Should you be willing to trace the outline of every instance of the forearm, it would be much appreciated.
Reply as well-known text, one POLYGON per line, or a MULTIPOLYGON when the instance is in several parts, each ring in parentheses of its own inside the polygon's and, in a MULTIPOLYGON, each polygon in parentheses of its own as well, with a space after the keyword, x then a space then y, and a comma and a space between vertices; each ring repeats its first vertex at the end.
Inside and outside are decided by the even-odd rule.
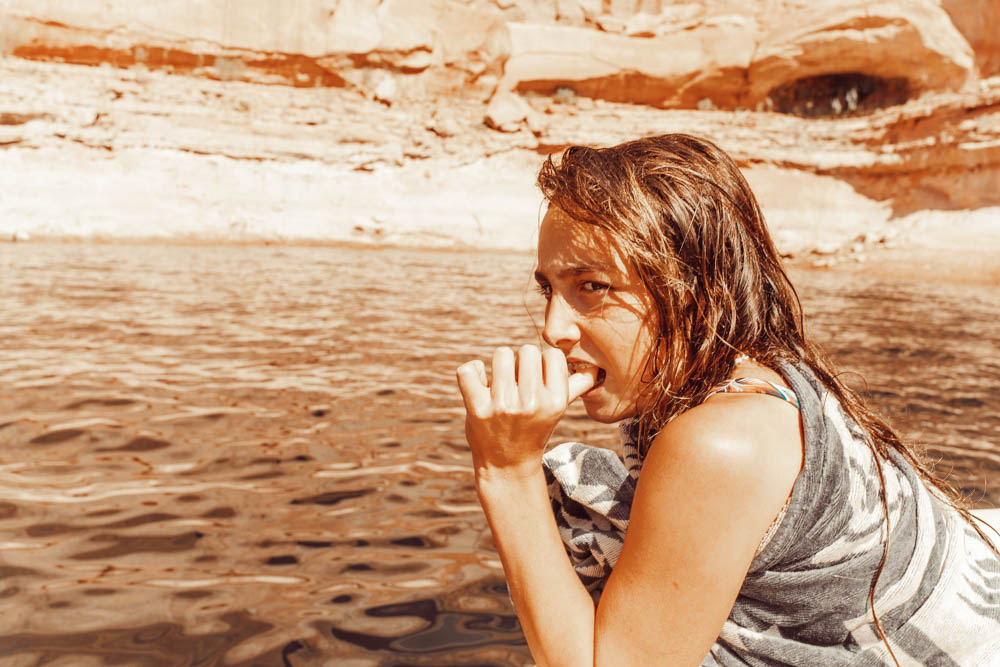
POLYGON ((538 467, 527 471, 480 471, 476 479, 480 501, 486 514, 504 569, 512 599, 534 659, 543 667, 592 665, 595 612, 594 603, 574 571, 562 544, 551 508, 542 468, 538 467))

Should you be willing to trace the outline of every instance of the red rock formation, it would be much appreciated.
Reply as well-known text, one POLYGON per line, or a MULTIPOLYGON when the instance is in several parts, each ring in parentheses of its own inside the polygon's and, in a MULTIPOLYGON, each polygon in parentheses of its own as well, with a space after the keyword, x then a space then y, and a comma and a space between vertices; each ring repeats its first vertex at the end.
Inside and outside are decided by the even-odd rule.
POLYGON ((713 108, 772 108, 771 92, 814 77, 846 74, 841 105, 842 111, 853 111, 859 103, 859 85, 851 98, 852 79, 868 78, 876 89, 892 81, 898 90, 893 103, 928 90, 956 90, 975 77, 972 50, 944 11, 932 3, 897 3, 841 2, 764 14, 760 5, 747 4, 741 12, 709 13, 675 24, 662 20, 654 26, 648 18, 640 36, 628 36, 629 22, 622 25, 623 34, 611 34, 591 29, 554 25, 511 23, 512 47, 501 88, 550 93, 560 87, 569 87, 579 95, 672 108, 694 108, 699 104, 713 108))
POLYGON ((975 60, 981 76, 989 77, 1000 73, 1000 20, 1000 3, 996 0, 942 0, 941 6, 947 12, 955 26, 967 40, 975 54, 975 60))
MULTIPOLYGON (((463 85, 474 84, 481 76, 497 74, 506 55, 505 33, 498 8, 484 2, 469 6, 450 0, 424 0, 418 3, 405 0, 311 0, 289 4, 265 0, 242 2, 237 6, 215 0, 190 0, 168 3, 107 3, 90 0, 75 2, 8 0, 0 11, 3 21, 0 50, 22 58, 92 65, 109 64, 123 68, 135 65, 226 80, 244 80, 300 86, 352 86, 372 92, 389 76, 399 79, 399 87, 412 94, 454 92, 463 85)), ((491 92, 496 79, 485 82, 485 96, 491 92)))
MULTIPOLYGON (((776 88, 813 77, 838 74, 863 75, 880 80, 900 80, 907 93, 915 96, 925 91, 956 90, 968 84, 975 76, 972 50, 951 22, 947 14, 933 3, 861 2, 821 6, 784 15, 760 38, 747 74, 748 85, 743 104, 751 107, 765 100, 776 88)), ((843 111, 854 110, 845 105, 843 111)))
MULTIPOLYGON (((955 90, 969 81, 978 69, 991 74, 1000 64, 997 31, 984 26, 982 12, 959 9, 962 3, 913 0, 906 2, 841 1, 812 4, 782 0, 677 4, 658 0, 496 0, 496 4, 483 0, 309 0, 288 5, 268 0, 241 2, 238 9, 217 0, 188 0, 166 4, 7 0, 1 47, 19 57, 89 64, 141 65, 226 79, 242 79, 307 86, 352 86, 372 93, 380 87, 408 98, 445 94, 489 95, 502 70, 501 89, 550 93, 563 86, 587 97, 673 108, 693 108, 698 105, 728 108, 766 106, 770 92, 804 78, 828 75, 864 75, 878 87, 880 81, 894 81, 905 97, 929 90, 955 90), (982 49, 974 59, 969 42, 982 49)), ((995 1, 980 0, 983 12, 998 12, 995 1)), ((850 111, 854 103, 845 98, 842 108, 850 111)))
POLYGON ((551 94, 561 87, 569 88, 577 95, 617 102, 628 102, 670 108, 694 108, 703 98, 717 105, 734 109, 747 91, 746 74, 757 44, 744 24, 706 25, 697 30, 683 30, 657 37, 632 37, 584 28, 531 24, 510 24, 512 51, 505 64, 501 89, 551 94))
POLYGON ((4 0, 0 14, 0 111, 0 168, 36 181, 41 193, 54 154, 71 155, 82 177, 65 176, 53 211, 34 210, 30 191, 13 209, 31 232, 64 233, 50 221, 74 218, 78 228, 115 235, 128 228, 133 210, 105 210, 111 199, 97 196, 88 161, 96 153, 130 184, 156 183, 195 195, 158 201, 156 224, 169 233, 194 233, 213 218, 212 235, 225 237, 233 229, 263 238, 356 238, 393 242, 511 245, 529 239, 538 206, 531 185, 538 156, 571 143, 607 144, 657 132, 688 131, 716 138, 752 175, 789 254, 843 245, 863 231, 886 230, 890 213, 1000 205, 1000 77, 985 78, 1000 71, 1000 4, 995 0, 901 0, 890 2, 779 0, 680 2, 656 0, 248 0, 237 4, 211 0, 109 2, 93 0, 4 0), (293 233, 273 225, 278 210, 312 221, 293 233), (289 162, 321 174, 322 188, 305 188, 300 174, 286 173, 289 162), (169 152, 169 174, 154 160, 133 157, 148 150, 169 152), (232 171, 254 187, 214 187, 232 171), (832 216, 830 202, 843 196, 854 213, 832 216), (523 218, 526 228, 504 228, 512 217, 523 218), (330 211, 348 212, 329 223, 330 211), (58 62, 106 67, 73 68, 58 62))
POLYGON ((594 98, 678 108, 726 108, 767 106, 771 92, 779 90, 794 108, 798 93, 842 94, 841 110, 852 111, 851 81, 812 81, 808 78, 834 75, 861 76, 878 89, 886 81, 897 89, 894 98, 961 87, 976 71, 968 43, 977 46, 976 61, 983 73, 992 73, 998 59, 997 0, 972 0, 973 4, 932 0, 897 2, 832 1, 817 4, 787 0, 687 2, 648 0, 306 0, 289 5, 267 0, 251 0, 236 7, 218 0, 185 0, 168 3, 107 3, 96 0, 6 0, 0 49, 20 57, 89 64, 143 65, 219 78, 330 86, 349 85, 384 99, 457 93, 489 94, 503 70, 502 89, 551 93, 562 86, 594 98))

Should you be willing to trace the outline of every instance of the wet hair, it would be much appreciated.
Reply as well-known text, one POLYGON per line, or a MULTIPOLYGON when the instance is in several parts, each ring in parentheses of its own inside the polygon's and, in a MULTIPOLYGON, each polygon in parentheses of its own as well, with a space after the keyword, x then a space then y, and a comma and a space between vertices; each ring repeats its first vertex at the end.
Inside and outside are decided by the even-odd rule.
MULTIPOLYGON (((666 351, 664 355, 651 354, 644 377, 644 408, 639 417, 639 443, 649 443, 654 435, 674 417, 703 400, 711 389, 731 375, 741 354, 775 370, 781 362, 807 366, 841 404, 846 414, 868 433, 868 445, 877 462, 888 458, 891 449, 911 464, 925 482, 952 504, 992 548, 993 544, 976 524, 958 493, 938 478, 863 399, 843 382, 818 347, 806 338, 801 304, 775 249, 756 198, 734 161, 713 142, 685 134, 670 134, 636 140, 608 148, 569 147, 556 162, 551 155, 542 165, 537 182, 546 200, 575 220, 603 229, 633 266, 652 296, 659 340, 654 348, 666 351)), ((892 654, 874 610, 875 587, 889 555, 888 529, 883 553, 868 594, 876 629, 892 654)), ((881 465, 875 466, 880 478, 882 510, 890 521, 881 465)))

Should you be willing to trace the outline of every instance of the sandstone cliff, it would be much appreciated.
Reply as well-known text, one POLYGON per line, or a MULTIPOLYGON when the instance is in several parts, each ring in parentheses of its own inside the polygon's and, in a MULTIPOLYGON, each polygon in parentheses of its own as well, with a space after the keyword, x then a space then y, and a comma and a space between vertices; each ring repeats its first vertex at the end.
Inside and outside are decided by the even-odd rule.
POLYGON ((606 144, 654 132, 691 131, 714 137, 746 166, 787 254, 855 247, 904 233, 915 212, 930 209, 976 209, 993 221, 1000 190, 1000 0, 812 1, 779 0, 682 2, 661 0, 305 0, 301 2, 182 0, 166 3, 83 0, 7 0, 0 12, 0 148, 0 173, 5 190, 0 233, 306 239, 528 247, 539 201, 531 186, 539 156, 573 142, 606 144), (44 197, 54 177, 61 196, 44 197))
POLYGON ((250 0, 237 6, 217 0, 183 0, 169 3, 44 0, 6 0, 1 47, 17 57, 87 64, 142 65, 210 76, 306 85, 351 86, 373 94, 387 75, 395 80, 401 99, 443 94, 489 95, 497 88, 550 93, 569 85, 579 94, 608 100, 685 108, 703 101, 720 108, 756 107, 777 90, 782 100, 794 105, 795 85, 805 86, 816 76, 847 76, 870 83, 891 82, 892 91, 858 89, 858 104, 873 92, 882 104, 929 90, 955 90, 977 77, 1000 73, 1000 40, 995 29, 1000 13, 995 0, 959 3, 915 0, 901 2, 758 0, 754 2, 671 2, 667 0, 312 0, 289 4, 266 0, 250 0))

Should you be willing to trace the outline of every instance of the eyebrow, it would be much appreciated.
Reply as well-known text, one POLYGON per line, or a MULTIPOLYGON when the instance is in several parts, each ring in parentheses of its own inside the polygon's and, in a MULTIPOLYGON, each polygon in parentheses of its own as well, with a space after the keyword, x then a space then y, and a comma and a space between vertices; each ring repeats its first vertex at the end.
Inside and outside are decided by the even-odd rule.
MULTIPOLYGON (((556 275, 557 278, 563 278, 570 275, 575 276, 590 273, 603 273, 608 272, 608 268, 603 266, 581 265, 576 265, 564 268, 558 271, 556 275)), ((540 270, 536 270, 534 274, 536 282, 548 281, 548 277, 540 270)))

